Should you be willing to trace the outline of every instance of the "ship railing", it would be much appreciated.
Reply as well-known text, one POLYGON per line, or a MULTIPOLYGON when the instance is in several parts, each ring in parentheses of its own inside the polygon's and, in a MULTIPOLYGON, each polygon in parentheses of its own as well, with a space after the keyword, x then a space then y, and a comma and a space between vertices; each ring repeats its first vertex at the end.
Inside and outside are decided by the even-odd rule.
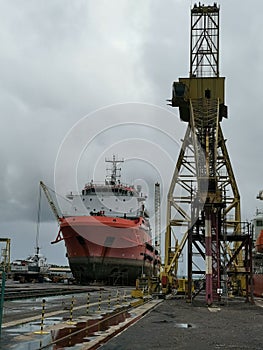
POLYGON ((115 195, 130 196, 139 198, 140 194, 136 191, 134 187, 122 184, 111 185, 103 184, 99 184, 95 183, 97 184, 86 184, 83 190, 82 191, 82 195, 94 195, 98 193, 107 193, 111 195, 113 194, 115 195))
POLYGON ((136 192, 135 186, 123 183, 118 183, 112 184, 108 181, 104 182, 100 181, 102 182, 95 182, 97 183, 90 182, 85 184, 84 189, 89 188, 101 188, 111 190, 111 188, 120 188, 131 191, 136 192))

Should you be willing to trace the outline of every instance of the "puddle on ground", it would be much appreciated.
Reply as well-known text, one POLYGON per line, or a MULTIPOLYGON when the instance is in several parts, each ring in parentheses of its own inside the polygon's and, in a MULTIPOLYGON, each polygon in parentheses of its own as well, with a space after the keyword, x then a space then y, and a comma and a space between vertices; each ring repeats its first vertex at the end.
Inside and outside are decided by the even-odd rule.
MULTIPOLYGON (((30 322, 18 325, 19 326, 8 328, 10 329, 5 330, 5 332, 13 336, 17 336, 25 333, 29 333, 33 332, 40 331, 41 327, 41 325, 40 321, 36 321, 34 322, 30 322)), ((62 322, 62 317, 58 317, 54 318, 46 318, 44 321, 44 329, 47 327, 56 325, 57 324, 61 322, 62 322)))
POLYGON ((125 319, 130 317, 130 315, 126 310, 121 313, 115 314, 109 313, 103 314, 100 320, 96 319, 90 319, 86 321, 79 322, 72 326, 69 325, 63 328, 51 331, 51 335, 54 342, 56 342, 56 346, 59 348, 71 347, 80 344, 84 342, 88 342, 92 339, 97 335, 105 334, 105 333, 109 327, 113 326, 125 321, 125 319))
POLYGON ((46 318, 44 322, 44 330, 43 334, 37 334, 33 332, 40 332, 41 323, 39 321, 26 323, 21 325, 4 330, 3 338, 0 343, 0 348, 20 350, 32 350, 39 349, 43 347, 47 350, 70 348, 76 350, 82 347, 83 343, 87 343, 97 336, 105 333, 109 327, 117 325, 132 316, 125 309, 123 312, 100 314, 102 315, 91 315, 94 318, 75 322, 67 323, 68 319, 58 317, 54 318, 46 318), (45 334, 47 330, 49 334, 45 334))
POLYGON ((168 320, 165 319, 156 321, 152 322, 154 323, 159 323, 159 324, 163 323, 167 323, 171 324, 172 323, 174 324, 176 328, 192 328, 193 326, 193 325, 186 323, 176 323, 172 320, 168 320))
MULTIPOLYGON (((39 332, 41 329, 41 324, 38 320, 34 322, 30 322, 6 329, 2 329, 2 335, 0 341, 0 349, 28 350, 32 350, 39 349, 44 346, 50 343, 52 340, 50 332, 41 334, 36 334, 33 332, 39 332)), ((51 317, 45 319, 44 324, 44 330, 49 327, 53 327, 57 324, 62 323, 62 317, 51 317)))
POLYGON ((178 328, 192 328, 193 326, 191 324, 185 323, 175 323, 175 327, 178 328))
POLYGON ((29 310, 35 311, 38 310, 42 310, 42 306, 34 306, 36 305, 30 306, 23 306, 19 305, 19 310, 15 307, 8 306, 7 308, 5 305, 4 310, 4 315, 7 315, 21 313, 21 311, 25 310, 25 312, 29 310))

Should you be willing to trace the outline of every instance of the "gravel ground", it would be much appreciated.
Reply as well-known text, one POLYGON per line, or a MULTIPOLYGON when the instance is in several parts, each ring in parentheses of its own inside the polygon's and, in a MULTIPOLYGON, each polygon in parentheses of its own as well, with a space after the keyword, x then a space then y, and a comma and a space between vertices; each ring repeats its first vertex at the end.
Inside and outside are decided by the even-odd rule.
POLYGON ((203 349, 241 349, 260 350, 263 348, 263 308, 257 305, 246 303, 241 299, 236 299, 228 301, 225 305, 209 308, 201 301, 196 300, 191 304, 187 304, 184 300, 172 299, 164 301, 138 322, 100 348, 103 350, 128 350, 157 349, 161 350, 166 349, 203 349))

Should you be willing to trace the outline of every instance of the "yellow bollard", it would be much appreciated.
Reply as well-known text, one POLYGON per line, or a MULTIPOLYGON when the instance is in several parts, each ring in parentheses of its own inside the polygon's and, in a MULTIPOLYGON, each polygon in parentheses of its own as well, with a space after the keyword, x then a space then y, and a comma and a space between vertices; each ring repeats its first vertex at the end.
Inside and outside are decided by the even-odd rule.
POLYGON ((88 292, 87 299, 87 315, 89 313, 89 309, 90 299, 90 295, 88 292))
POLYGON ((116 306, 119 306, 120 304, 119 291, 117 288, 116 304, 116 306))
POLYGON ((44 322, 45 308, 45 302, 46 302, 44 298, 42 301, 42 309, 41 320, 41 324, 40 331, 36 331, 33 333, 38 334, 49 334, 49 332, 43 330, 44 326, 44 322))
POLYGON ((120 291, 119 298, 119 303, 121 306, 123 301, 122 297, 122 294, 120 291))
POLYGON ((126 290, 124 290, 124 296, 123 294, 124 303, 126 304, 127 295, 126 294, 126 290))
POLYGON ((102 295, 102 291, 100 290, 98 302, 98 308, 97 312, 100 313, 101 311, 101 305, 102 295))
POLYGON ((108 297, 108 309, 111 309, 111 292, 110 290, 108 297))
POLYGON ((73 295, 71 301, 70 314, 70 318, 68 322, 67 320, 67 324, 74 324, 77 323, 72 321, 73 317, 74 300, 74 296, 73 295))

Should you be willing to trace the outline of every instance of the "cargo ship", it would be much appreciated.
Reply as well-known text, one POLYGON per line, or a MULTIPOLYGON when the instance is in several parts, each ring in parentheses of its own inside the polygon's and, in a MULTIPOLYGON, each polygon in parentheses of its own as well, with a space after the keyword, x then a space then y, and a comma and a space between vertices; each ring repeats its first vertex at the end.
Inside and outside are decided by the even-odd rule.
POLYGON ((114 155, 112 159, 105 159, 106 163, 111 163, 111 167, 107 169, 108 173, 103 183, 91 181, 85 185, 81 192, 76 194, 71 193, 66 197, 71 203, 71 209, 59 219, 60 230, 54 243, 64 240, 66 248, 68 261, 73 275, 77 282, 81 284, 88 284, 94 282, 101 282, 112 285, 116 284, 133 285, 138 277, 142 275, 151 276, 155 274, 160 262, 158 252, 153 245, 149 220, 149 215, 145 207, 146 196, 141 191, 141 186, 126 185, 120 181, 120 171, 119 164, 125 160, 118 160, 114 155))
POLYGON ((253 292, 255 296, 259 297, 263 297, 263 211, 257 210, 256 214, 253 220, 252 219, 253 237, 253 243, 254 247, 253 252, 253 292))

